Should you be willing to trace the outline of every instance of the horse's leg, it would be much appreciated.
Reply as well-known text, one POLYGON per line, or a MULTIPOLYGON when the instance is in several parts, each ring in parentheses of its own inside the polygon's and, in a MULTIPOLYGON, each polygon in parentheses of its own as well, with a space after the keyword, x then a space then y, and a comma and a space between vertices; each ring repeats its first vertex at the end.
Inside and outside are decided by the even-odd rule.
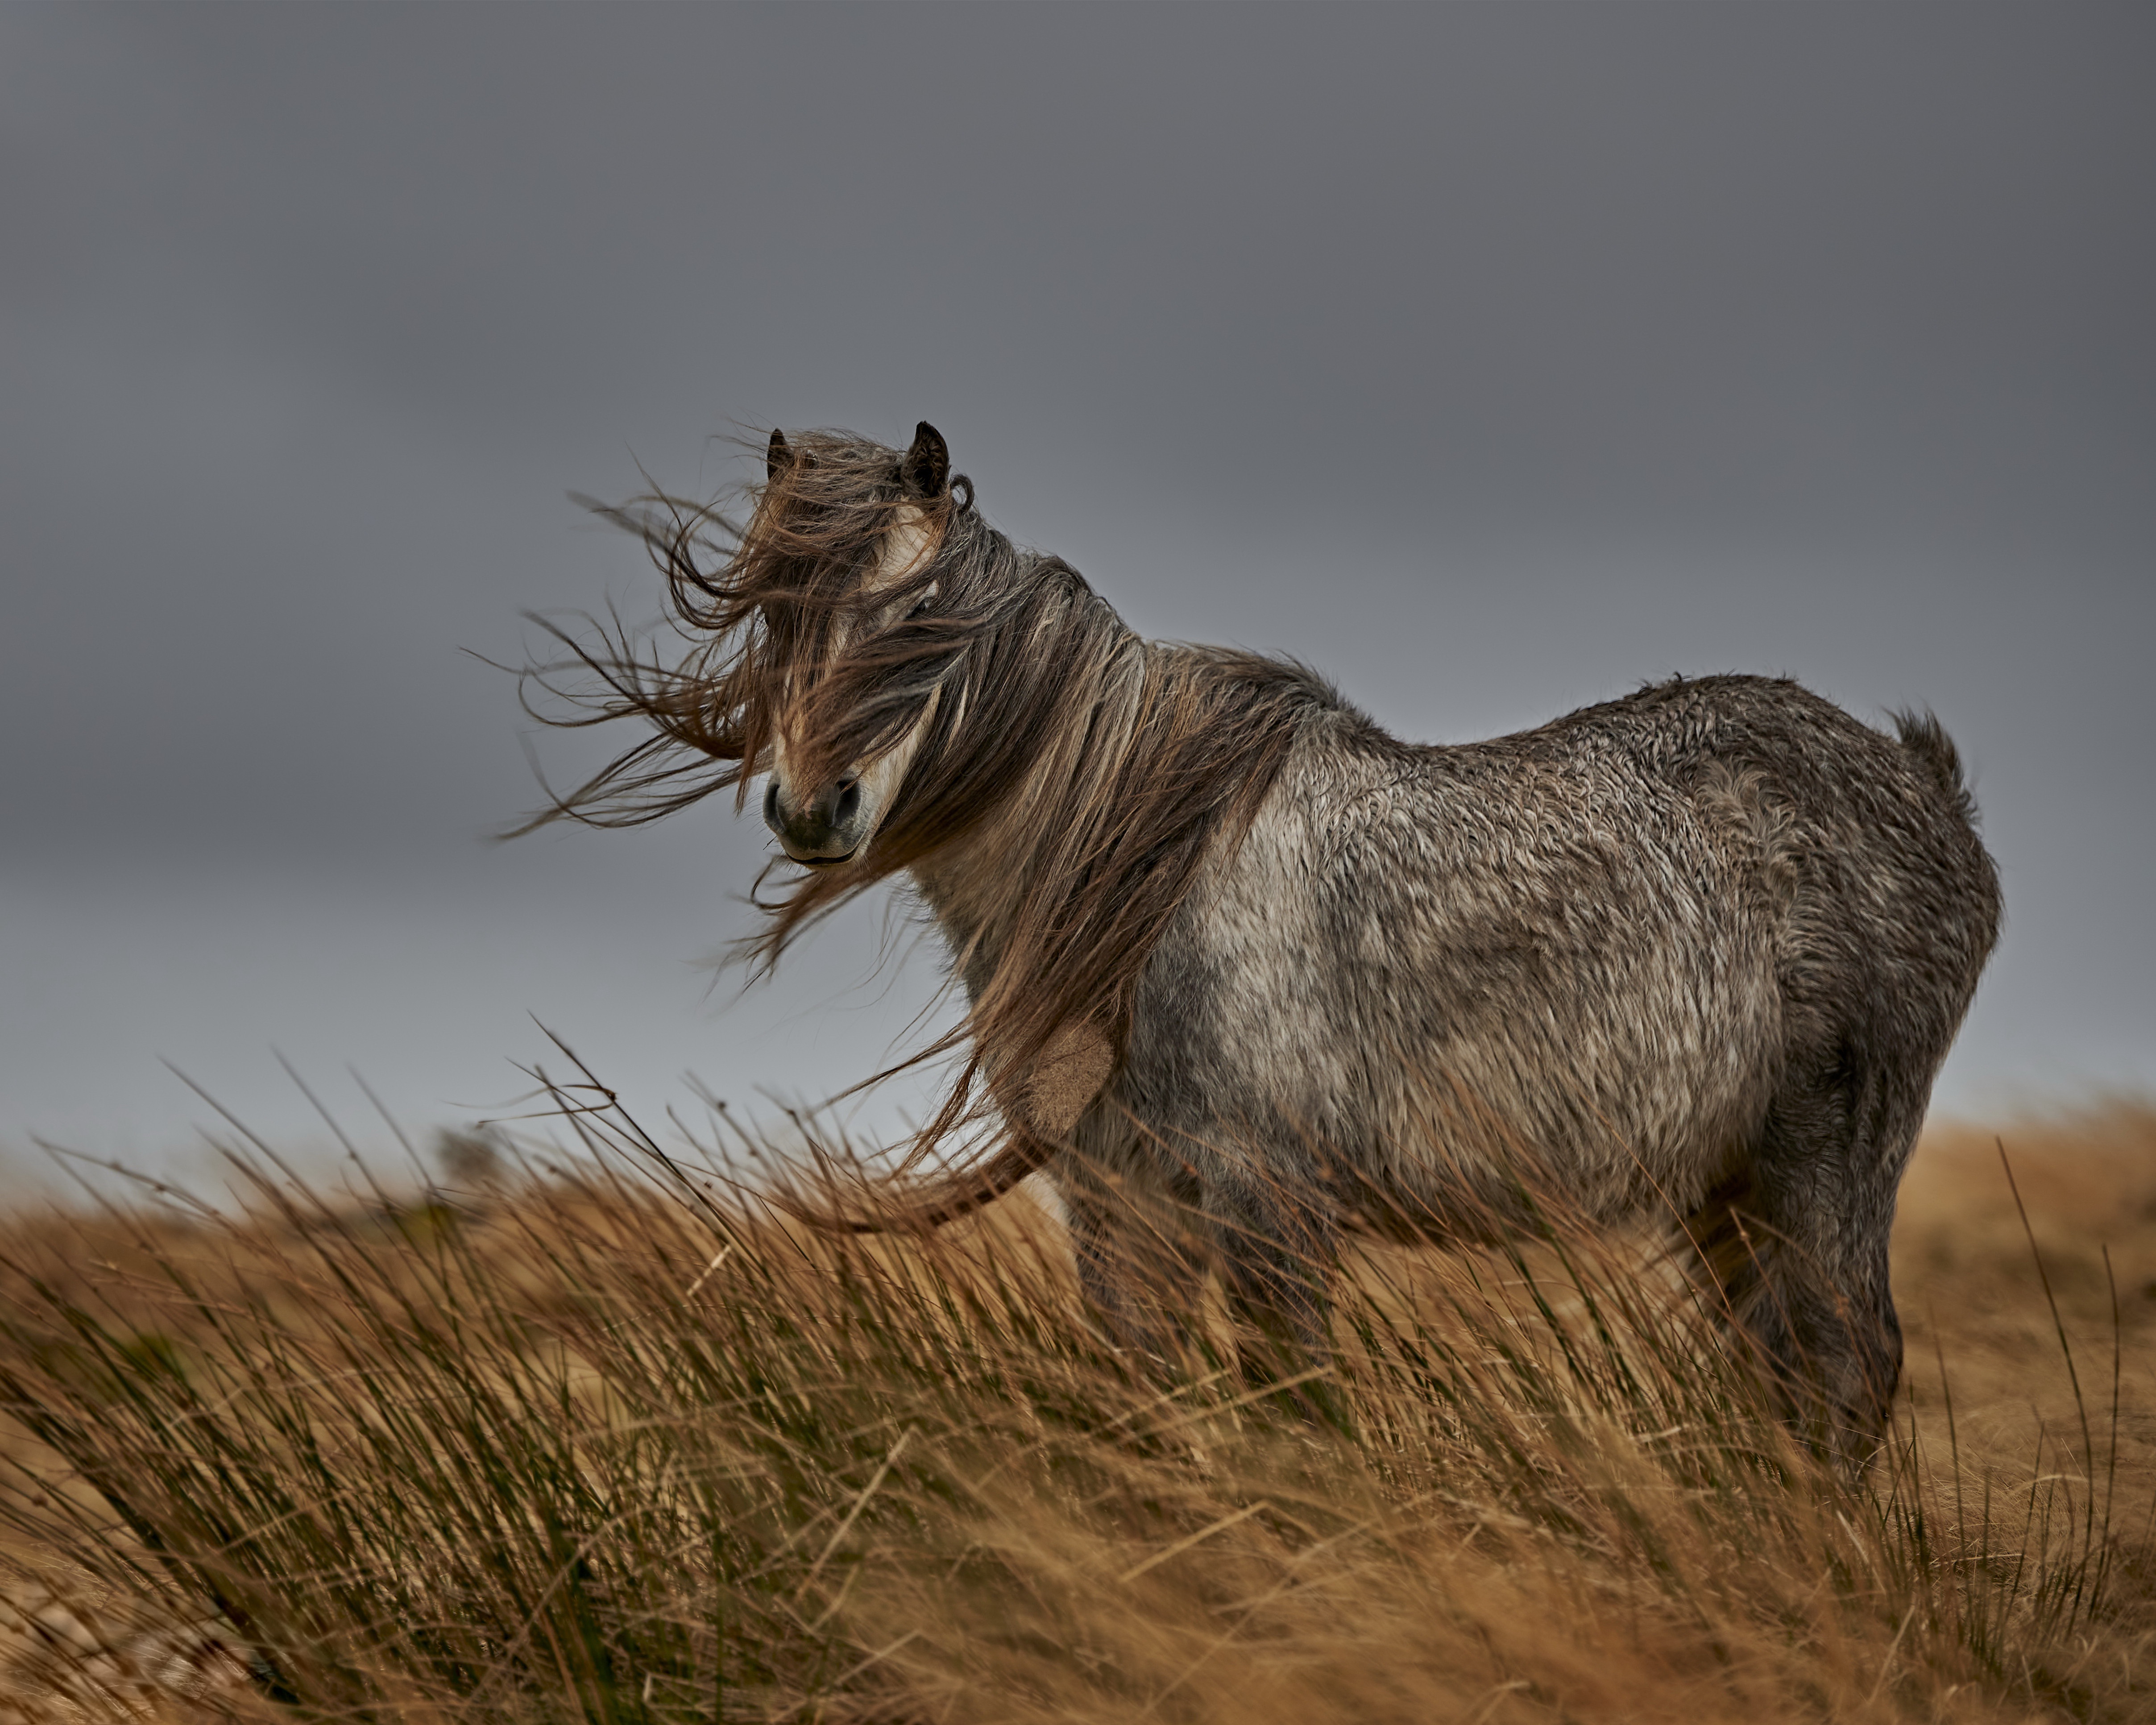
POLYGON ((1089 1303, 1118 1344, 1162 1365, 1175 1362, 1187 1337, 1199 1322, 1204 1259, 1192 1230, 1189 1208, 1173 1191, 1156 1191, 1144 1177, 1112 1173, 1070 1157, 1055 1164, 1051 1176, 1065 1207, 1079 1282, 1089 1303))
POLYGON ((1889 1281, 1888 1249, 1897 1188, 1918 1132, 1928 1091, 1929 1066, 1865 1060, 1848 1043, 1793 1063, 1768 1111, 1754 1154, 1748 1189, 1725 1188, 1689 1224, 1737 1327, 1772 1375, 1792 1425, 1815 1447, 1855 1467, 1869 1459, 1885 1429, 1901 1370, 1903 1343, 1889 1281))
POLYGON ((1244 1332, 1238 1343, 1243 1376, 1255 1387, 1300 1378, 1285 1392, 1289 1404, 1305 1416, 1338 1424, 1343 1417, 1332 1385, 1310 1375, 1331 1363, 1327 1286, 1338 1253, 1337 1228, 1320 1196, 1252 1171, 1209 1177, 1204 1202, 1231 1312, 1244 1332))

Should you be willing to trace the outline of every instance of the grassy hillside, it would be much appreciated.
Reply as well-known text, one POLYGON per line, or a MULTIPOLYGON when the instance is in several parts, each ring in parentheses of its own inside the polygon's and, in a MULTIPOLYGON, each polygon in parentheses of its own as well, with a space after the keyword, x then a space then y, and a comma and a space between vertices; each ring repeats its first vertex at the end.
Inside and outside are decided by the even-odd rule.
POLYGON ((0 1497, 0 1717, 484 1721, 1445 1721, 2132 1718, 2155 1716, 2156 1111, 2123 1106, 2005 1129, 2028 1230, 1989 1132, 1935 1129, 1906 1187, 1895 1264, 1911 1362, 1894 1438, 1861 1486, 1838 1485, 1793 1451, 1671 1275, 1643 1268, 1643 1243, 1577 1238, 1515 1254, 1358 1253, 1341 1300, 1329 1422, 1244 1387, 1220 1314, 1173 1383, 1133 1367, 1088 1327, 1055 1223, 1021 1198, 933 1239, 843 1243, 699 1207, 628 1175, 528 1174, 466 1203, 322 1201, 266 1180, 245 1220, 198 1216, 168 1201, 137 1212, 18 1217, 0 1241, 0 1397, 12 1414, 0 1497))

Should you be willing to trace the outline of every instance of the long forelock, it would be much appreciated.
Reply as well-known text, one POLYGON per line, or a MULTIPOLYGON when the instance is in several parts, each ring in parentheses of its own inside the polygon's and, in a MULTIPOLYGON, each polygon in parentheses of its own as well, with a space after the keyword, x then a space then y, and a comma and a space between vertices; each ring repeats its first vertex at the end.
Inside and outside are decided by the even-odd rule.
POLYGON ((1072 675, 1088 655, 1085 640, 1129 634, 1067 565, 1016 549, 1007 537, 968 511, 946 522, 934 556, 870 600, 870 610, 910 613, 850 640, 844 652, 816 665, 813 690, 789 716, 788 773, 815 783, 913 739, 911 763, 868 850, 857 864, 807 877, 777 920, 757 944, 771 957, 802 920, 963 839, 1015 791, 1069 697, 1072 675))
MULTIPOLYGON (((707 633, 716 671, 755 760, 750 773, 767 767, 783 723, 789 752, 819 781, 846 763, 830 753, 837 701, 822 691, 839 644, 857 635, 878 608, 918 583, 878 583, 877 574, 891 537, 906 516, 922 520, 925 511, 903 500, 896 482, 896 454, 890 450, 834 434, 808 434, 797 444, 792 463, 750 492, 755 506, 726 567, 713 585, 716 603, 701 606, 675 583, 676 609, 707 633)), ((746 783, 736 787, 737 804, 746 794, 746 783)))
POLYGON ((901 504, 891 514, 888 531, 865 547, 847 548, 852 564, 844 571, 811 572, 812 596, 805 604, 782 591, 768 604, 767 691, 787 704, 788 777, 818 785, 890 752, 912 733, 939 690, 965 666, 1007 600, 998 591, 998 566, 1008 562, 1009 542, 976 518, 922 517, 916 505, 901 504), (901 533, 910 543, 889 542, 901 533))

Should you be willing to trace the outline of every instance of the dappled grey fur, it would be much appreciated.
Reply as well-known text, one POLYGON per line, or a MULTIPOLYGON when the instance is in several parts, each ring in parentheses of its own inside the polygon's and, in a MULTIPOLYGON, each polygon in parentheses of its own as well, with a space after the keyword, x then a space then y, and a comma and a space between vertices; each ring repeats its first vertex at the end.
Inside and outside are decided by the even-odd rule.
POLYGON ((1240 846, 1215 858, 1161 939, 1141 980, 1123 1065, 1077 1129, 1077 1155, 1050 1168, 1069 1206, 1087 1289, 1134 1342, 1148 1347, 1209 1260, 1253 1317, 1322 1347, 1323 1271, 1348 1222, 1440 1235, 1533 1225, 1537 1194, 1555 1194, 1592 1219, 1681 1218, 1734 1321, 1786 1384, 1802 1422, 1823 1421, 1858 1446, 1881 1428, 1902 1361, 1887 1259, 1896 1194, 1933 1083, 1997 934, 2000 901, 1951 744, 1931 719, 1902 717, 1889 738, 1789 680, 1717 676, 1663 683, 1516 736, 1459 747, 1416 747, 1392 738, 1314 681, 1289 760, 1240 846))
POLYGON ((845 1226, 941 1222, 1045 1171, 1065 1199, 1081 1279, 1104 1317, 1135 1348, 1168 1353, 1213 1265, 1245 1315, 1295 1350, 1324 1349, 1324 1285, 1346 1229, 1475 1240, 1540 1227, 1567 1210, 1596 1223, 1666 1219, 1716 1305, 1782 1390, 1793 1420, 1831 1448, 1858 1454, 1882 1424, 1902 1360, 1887 1260, 1895 1194, 1942 1063, 1998 932, 1999 896, 1952 744, 1929 717, 1901 716, 1890 738, 1789 681, 1728 675, 1666 682, 1517 736, 1452 747, 1394 739, 1294 664, 1138 639, 1066 563, 1015 546, 957 495, 943 439, 925 422, 906 454, 837 431, 774 438, 746 524, 662 497, 625 513, 667 572, 685 656, 670 665, 619 634, 591 646, 556 632, 597 686, 571 697, 568 725, 640 718, 652 732, 540 816, 634 824, 771 770, 798 810, 892 759, 890 809, 812 860, 751 951, 774 961, 792 931, 891 874, 910 872, 941 924, 968 991, 970 1063, 916 1150, 939 1143, 981 1075, 1001 1117, 991 1154, 845 1226), (913 544, 894 575, 882 557, 894 534, 913 544))

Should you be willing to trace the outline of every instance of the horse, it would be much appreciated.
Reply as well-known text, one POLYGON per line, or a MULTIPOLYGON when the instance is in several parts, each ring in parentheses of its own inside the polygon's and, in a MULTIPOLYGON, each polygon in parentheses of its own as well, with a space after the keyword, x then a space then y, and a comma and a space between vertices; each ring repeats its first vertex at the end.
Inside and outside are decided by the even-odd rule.
POLYGON ((683 653, 670 660, 618 632, 595 645, 556 629, 588 672, 575 722, 637 718, 650 732, 538 817, 632 824, 764 777, 763 818, 798 874, 747 947, 766 965, 808 923, 875 883, 906 874, 947 942, 966 998, 962 1074, 921 1144, 940 1142, 983 1084, 1001 1129, 983 1160, 906 1188, 913 1218, 938 1224, 1043 1173, 1060 1196, 1083 1291, 1113 1337, 1145 1356, 1168 1358, 1211 1269, 1255 1329, 1325 1358, 1327 1279, 1351 1228, 1460 1241, 1535 1230, 1549 1193, 1597 1225, 1674 1223, 1680 1249, 1794 1423, 1836 1454, 1869 1454, 1887 1420, 1903 1352, 1887 1271, 1895 1196, 1943 1063, 1999 930, 2000 892, 1954 745, 1928 711, 1875 730, 1791 680, 1732 674, 1672 678, 1492 741, 1436 746, 1396 739, 1297 662, 1139 638, 1073 567, 992 527, 927 422, 903 452, 844 432, 773 433, 744 518, 653 495, 624 512, 665 575, 683 653))

